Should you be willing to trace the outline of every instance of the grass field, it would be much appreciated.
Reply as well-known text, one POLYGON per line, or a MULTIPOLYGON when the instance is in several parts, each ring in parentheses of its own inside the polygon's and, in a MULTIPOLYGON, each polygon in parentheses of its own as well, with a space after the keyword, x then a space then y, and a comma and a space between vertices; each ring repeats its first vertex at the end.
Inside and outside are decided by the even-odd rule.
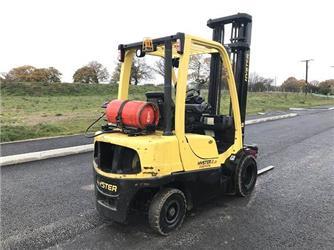
MULTIPOLYGON (((93 85, 71 84, 56 84, 52 85, 34 84, 1 84, 1 141, 9 141, 48 136, 73 134, 78 133, 83 133, 88 125, 96 119, 104 110, 99 107, 106 101, 116 98, 117 89, 117 85, 93 85)), ((291 107, 307 107, 312 106, 334 104, 334 99, 309 95, 305 98, 304 94, 292 93, 249 93, 247 111, 248 114, 277 110, 285 110, 291 107)), ((146 86, 131 86, 130 93, 130 99, 144 99, 144 93, 148 91, 153 91, 162 90, 161 86, 144 85, 146 86)), ((228 110, 229 105, 228 97, 225 93, 222 98, 221 110, 228 110)), ((92 129, 98 130, 99 125, 92 129)))

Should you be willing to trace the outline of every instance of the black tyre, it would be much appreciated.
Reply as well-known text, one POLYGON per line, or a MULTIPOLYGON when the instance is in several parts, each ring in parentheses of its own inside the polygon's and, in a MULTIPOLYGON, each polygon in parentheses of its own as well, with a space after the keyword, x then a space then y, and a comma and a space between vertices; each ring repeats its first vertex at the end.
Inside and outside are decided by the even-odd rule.
POLYGON ((162 235, 168 235, 172 231, 178 229, 182 224, 185 217, 187 206, 186 199, 184 193, 178 189, 172 188, 166 188, 157 193, 153 198, 150 205, 148 217, 150 226, 153 230, 162 235))
POLYGON ((243 197, 248 196, 253 190, 255 186, 257 178, 257 165, 255 160, 253 156, 247 155, 249 156, 244 157, 236 169, 235 179, 236 189, 236 194, 243 197))

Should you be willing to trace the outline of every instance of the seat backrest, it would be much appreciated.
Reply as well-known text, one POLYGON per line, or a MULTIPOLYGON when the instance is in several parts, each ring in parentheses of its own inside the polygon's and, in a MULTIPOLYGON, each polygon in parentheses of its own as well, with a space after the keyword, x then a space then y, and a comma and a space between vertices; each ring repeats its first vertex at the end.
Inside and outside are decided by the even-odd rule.
POLYGON ((162 100, 163 103, 164 99, 164 92, 146 92, 145 95, 147 99, 147 101, 150 101, 150 99, 158 100, 158 99, 162 100))

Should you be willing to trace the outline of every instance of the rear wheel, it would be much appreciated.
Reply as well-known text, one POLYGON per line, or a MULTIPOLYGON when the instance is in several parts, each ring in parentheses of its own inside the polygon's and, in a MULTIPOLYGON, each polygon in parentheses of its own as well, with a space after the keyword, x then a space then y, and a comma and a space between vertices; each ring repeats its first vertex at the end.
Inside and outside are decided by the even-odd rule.
POLYGON ((237 167, 236 170, 235 180, 236 184, 236 191, 237 195, 244 197, 249 195, 253 190, 255 186, 257 177, 257 165, 255 160, 253 156, 247 155, 249 156, 244 157, 244 158, 237 167))
POLYGON ((186 212, 187 205, 185 196, 181 190, 172 188, 166 188, 157 193, 153 198, 149 208, 149 213, 148 215, 149 223, 152 229, 162 235, 168 235, 172 231, 178 229, 182 225, 186 212))

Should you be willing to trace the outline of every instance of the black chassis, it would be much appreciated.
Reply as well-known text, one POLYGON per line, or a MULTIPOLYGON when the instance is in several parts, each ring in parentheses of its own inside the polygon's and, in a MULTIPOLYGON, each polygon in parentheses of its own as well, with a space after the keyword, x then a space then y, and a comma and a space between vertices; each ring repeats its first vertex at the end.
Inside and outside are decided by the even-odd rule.
POLYGON ((252 155, 256 158, 257 150, 257 146, 247 146, 236 154, 231 156, 222 166, 218 168, 195 171, 180 172, 159 178, 155 177, 147 179, 117 179, 109 178, 99 175, 94 169, 94 182, 96 198, 96 206, 99 213, 104 218, 121 223, 126 223, 130 208, 139 208, 134 205, 139 199, 143 203, 150 200, 159 190, 165 187, 172 187, 177 188, 184 192, 187 199, 188 210, 197 205, 222 194, 235 194, 235 186, 234 173, 236 167, 246 155, 252 155), (106 189, 102 189, 97 183, 101 181, 117 187, 117 192, 112 192, 106 189))

